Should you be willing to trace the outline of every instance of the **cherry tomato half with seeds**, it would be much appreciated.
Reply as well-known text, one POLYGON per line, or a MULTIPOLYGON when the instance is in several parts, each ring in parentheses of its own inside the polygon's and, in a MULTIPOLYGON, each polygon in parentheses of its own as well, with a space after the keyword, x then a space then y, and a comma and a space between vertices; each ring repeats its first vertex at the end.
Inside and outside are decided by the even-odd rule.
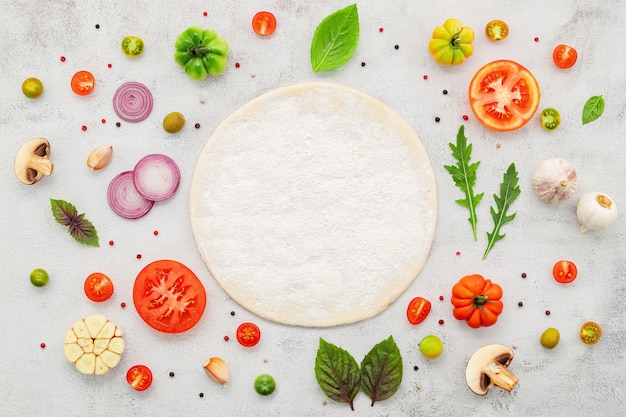
POLYGON ((485 28, 485 33, 487 38, 492 41, 499 41, 504 39, 508 36, 509 32, 508 25, 504 21, 500 20, 493 20, 488 22, 485 28))
POLYGON ((580 338, 583 343, 588 344, 593 344, 597 343, 600 339, 602 335, 602 331, 601 326, 594 322, 587 322, 582 325, 580 332, 580 338))
POLYGON ((75 73, 71 80, 71 87, 73 92, 78 95, 83 96, 88 95, 92 92, 95 85, 95 80, 93 76, 90 72, 86 71, 80 71, 75 73))
POLYGON ((407 309, 407 319, 411 324, 416 325, 424 321, 430 312, 431 310, 431 303, 427 300, 421 297, 414 297, 410 302, 407 309))
POLYGON ((276 21, 275 17, 272 13, 265 11, 261 11, 254 15, 252 22, 252 27, 255 33, 266 36, 273 34, 276 28, 276 21))
POLYGON ((557 109, 551 108, 545 108, 541 113, 541 123, 543 128, 547 130, 553 130, 557 129, 560 125, 561 119, 560 114, 557 109))
POLYGON ((554 48, 553 55, 553 60, 555 64, 558 68, 565 69, 571 68, 575 64, 577 60, 577 50, 565 44, 561 44, 554 48))
POLYGON ((147 366, 143 365, 135 365, 128 370, 126 375, 126 379, 129 385, 138 391, 144 391, 150 387, 153 379, 151 370, 147 366))
POLYGON ((570 283, 576 279, 577 273, 577 269, 576 265, 572 262, 567 260, 561 260, 554 264, 553 271, 553 276, 555 280, 561 283, 565 284, 570 283))
POLYGON ((84 283, 84 292, 89 299, 95 302, 102 302, 110 298, 114 291, 113 281, 106 275, 99 272, 89 274, 84 283))
POLYGON ((243 322, 237 329, 237 339, 240 344, 245 347, 250 347, 255 346, 259 342, 261 335, 260 329, 256 324, 249 322, 243 322))
POLYGON ((121 48, 123 53, 127 56, 132 58, 137 57, 143 53, 144 48, 144 44, 143 40, 139 37, 133 36, 126 36, 121 43, 121 48))

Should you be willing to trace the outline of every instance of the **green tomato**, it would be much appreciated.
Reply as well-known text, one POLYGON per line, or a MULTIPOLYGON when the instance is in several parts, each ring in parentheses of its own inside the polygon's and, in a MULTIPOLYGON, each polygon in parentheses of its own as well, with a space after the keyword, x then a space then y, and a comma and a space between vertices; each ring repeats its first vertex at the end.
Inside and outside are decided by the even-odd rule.
POLYGON ((560 334, 558 330, 554 328, 547 328, 542 334, 540 340, 541 345, 546 348, 552 349, 558 345, 560 338, 560 334))
POLYGON ((39 79, 30 77, 25 80, 22 85, 22 91, 25 96, 29 98, 38 98, 43 92, 44 88, 42 83, 39 79))
POLYGON ((122 51, 125 55, 133 58, 137 57, 143 53, 144 48, 144 44, 143 40, 139 37, 133 36, 126 36, 121 43, 121 47, 122 51))
POLYGON ((48 273, 44 270, 40 268, 37 268, 32 271, 30 275, 30 280, 33 285, 38 287, 42 287, 46 285, 49 281, 49 277, 48 273))
POLYGON ((271 375, 267 374, 261 374, 255 379, 254 384, 255 391, 259 394, 265 396, 269 395, 273 393, 276 387, 276 383, 274 379, 271 375))
POLYGON ((223 72, 226 66, 229 49, 228 44, 224 39, 218 37, 215 31, 208 29, 205 30, 193 25, 180 34, 175 44, 176 51, 174 57, 175 61, 179 63, 190 77, 198 80, 203 79, 208 75, 217 75, 223 72))
POLYGON ((541 116, 541 123, 543 128, 547 130, 554 130, 558 128, 561 122, 560 113, 556 109, 552 108, 547 108, 542 111, 541 116))
POLYGON ((443 351, 443 344, 440 338, 434 335, 430 335, 423 338, 419 345, 420 350, 423 355, 428 358, 431 359, 437 358, 443 351))

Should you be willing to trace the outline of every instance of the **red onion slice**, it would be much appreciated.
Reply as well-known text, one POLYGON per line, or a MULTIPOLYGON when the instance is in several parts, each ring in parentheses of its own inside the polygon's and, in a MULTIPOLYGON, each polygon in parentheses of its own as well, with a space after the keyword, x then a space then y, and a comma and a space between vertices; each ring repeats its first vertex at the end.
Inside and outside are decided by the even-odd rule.
POLYGON ((140 159, 137 163, 134 169, 134 185, 138 193, 148 200, 155 201, 162 201, 171 197, 176 191, 180 182, 180 169, 173 159, 166 155, 160 154, 149 154, 140 159))
POLYGON ((108 187, 107 198, 109 205, 114 212, 120 216, 129 219, 136 219, 141 217, 148 213, 154 204, 154 201, 149 200, 140 195, 135 188, 133 180, 134 175, 133 171, 125 171, 113 178, 108 187))
POLYGON ((122 120, 133 123, 142 121, 148 117, 152 110, 153 104, 153 98, 149 89, 143 84, 136 82, 128 82, 121 85, 116 91, 113 98, 113 108, 115 112, 122 120))

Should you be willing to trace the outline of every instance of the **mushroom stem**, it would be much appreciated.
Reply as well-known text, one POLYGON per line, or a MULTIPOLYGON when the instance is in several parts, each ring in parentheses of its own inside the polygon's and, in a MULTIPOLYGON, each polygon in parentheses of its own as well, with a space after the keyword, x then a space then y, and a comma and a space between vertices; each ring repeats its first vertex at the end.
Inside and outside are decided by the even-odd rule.
POLYGON ((42 175, 49 176, 52 174, 54 166, 52 162, 47 158, 43 157, 33 156, 30 161, 29 167, 41 173, 42 175))
POLYGON ((508 370, 506 366, 504 366, 498 362, 492 361, 483 369, 483 373, 490 379, 491 384, 499 387, 505 390, 510 392, 518 382, 518 378, 508 370))

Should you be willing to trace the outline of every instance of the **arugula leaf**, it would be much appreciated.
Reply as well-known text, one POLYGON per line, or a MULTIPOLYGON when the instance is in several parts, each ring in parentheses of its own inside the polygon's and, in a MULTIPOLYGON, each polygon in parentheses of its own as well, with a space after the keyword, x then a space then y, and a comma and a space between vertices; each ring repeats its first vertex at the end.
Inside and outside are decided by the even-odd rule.
POLYGON ((511 221, 515 218, 516 213, 507 216, 507 211, 515 200, 520 194, 520 189, 518 185, 518 175, 514 163, 511 163, 503 177, 503 181, 500 185, 500 196, 494 194, 494 198, 498 212, 491 205, 490 210, 494 223, 494 228, 492 233, 487 233, 488 243, 483 259, 485 259, 495 243, 506 236, 499 233, 502 225, 511 221))
POLYGON ((321 389, 330 398, 339 402, 345 402, 349 404, 351 409, 354 410, 353 401, 358 393, 361 383, 361 375, 358 364, 352 356, 346 350, 327 342, 320 337, 320 343, 316 358, 315 367, 316 378, 321 389))
POLYGON ((470 214, 468 220, 472 227, 474 240, 477 241, 477 224, 476 207, 480 202, 485 193, 474 195, 474 188, 476 180, 476 172, 481 161, 475 162, 470 164, 472 145, 467 143, 467 139, 464 135, 464 126, 461 125, 457 134, 457 139, 456 146, 451 143, 449 145, 452 151, 452 155, 457 161, 457 165, 445 165, 444 167, 451 175, 457 187, 466 194, 466 198, 456 200, 457 203, 469 210, 470 214))
POLYGON ((51 198, 50 200, 52 213, 56 221, 64 226, 67 226, 69 234, 78 242, 85 245, 94 246, 98 247, 99 245, 97 231, 91 222, 84 217, 84 213, 79 215, 75 206, 63 200, 56 200, 51 198))
POLYGON ((582 123, 583 125, 593 121, 599 118, 602 114, 604 110, 604 101, 602 95, 598 96, 593 96, 588 99, 584 106, 582 114, 582 123))
POLYGON ((391 335, 389 338, 374 346, 370 352, 365 357, 361 363, 361 372, 362 378, 361 385, 363 392, 371 398, 371 405, 373 406, 375 402, 385 400, 393 396, 399 387, 402 380, 402 359, 398 348, 391 335))
POLYGON ((317 27, 312 40, 310 52, 311 65, 314 72, 334 70, 346 64, 353 56, 357 48, 360 30, 358 12, 356 4, 353 4, 337 11, 326 17, 317 27))

